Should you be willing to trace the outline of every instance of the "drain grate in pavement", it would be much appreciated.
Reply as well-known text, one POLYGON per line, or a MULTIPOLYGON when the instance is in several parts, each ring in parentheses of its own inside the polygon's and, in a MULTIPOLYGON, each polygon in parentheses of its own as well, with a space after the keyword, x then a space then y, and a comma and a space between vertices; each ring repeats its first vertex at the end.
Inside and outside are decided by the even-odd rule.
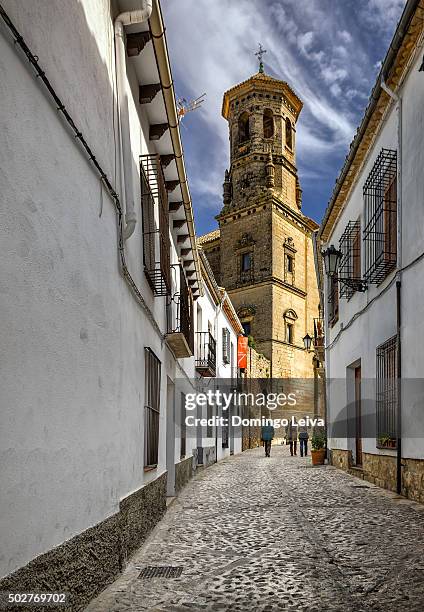
POLYGON ((351 485, 351 488, 362 489, 370 489, 371 487, 367 485, 364 485, 361 484, 357 485, 351 485))
POLYGON ((182 575, 183 566, 146 566, 140 573, 138 577, 143 579, 158 578, 176 578, 182 575))

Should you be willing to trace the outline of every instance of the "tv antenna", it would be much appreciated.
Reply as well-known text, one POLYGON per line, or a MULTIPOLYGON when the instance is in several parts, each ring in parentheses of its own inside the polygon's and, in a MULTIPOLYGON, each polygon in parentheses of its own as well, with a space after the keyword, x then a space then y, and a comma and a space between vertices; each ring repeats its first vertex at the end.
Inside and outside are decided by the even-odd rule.
POLYGON ((188 100, 183 97, 177 99, 177 111, 178 117, 180 121, 190 112, 194 111, 200 108, 205 99, 206 93, 203 93, 202 95, 195 99, 188 100))

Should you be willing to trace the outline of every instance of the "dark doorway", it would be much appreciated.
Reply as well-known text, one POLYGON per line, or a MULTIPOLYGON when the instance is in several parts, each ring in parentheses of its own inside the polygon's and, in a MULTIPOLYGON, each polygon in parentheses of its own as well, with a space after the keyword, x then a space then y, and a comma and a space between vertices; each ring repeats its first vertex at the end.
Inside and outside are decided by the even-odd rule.
POLYGON ((356 465, 362 466, 362 435, 361 412, 361 366, 355 368, 355 438, 356 460, 356 465))

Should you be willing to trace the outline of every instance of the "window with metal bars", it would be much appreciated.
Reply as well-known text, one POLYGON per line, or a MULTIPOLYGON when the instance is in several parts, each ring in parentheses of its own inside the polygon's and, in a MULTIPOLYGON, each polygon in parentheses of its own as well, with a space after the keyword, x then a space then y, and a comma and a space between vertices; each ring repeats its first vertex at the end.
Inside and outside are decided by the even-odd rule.
POLYGON ((394 336, 376 348, 376 364, 377 368, 376 381, 377 445, 381 447, 396 448, 397 416, 397 337, 394 336))
POLYGON ((340 239, 339 247, 342 254, 339 265, 338 276, 340 283, 340 296, 349 299, 353 296, 355 292, 363 290, 363 282, 361 276, 361 248, 360 219, 353 221, 349 221, 340 239))
POLYGON ((159 434, 160 400, 161 368, 161 363, 151 349, 146 347, 145 350, 145 396, 144 419, 144 468, 153 468, 157 466, 158 460, 159 434))
POLYGON ((171 289, 169 222, 168 199, 165 180, 159 154, 140 155, 140 168, 143 232, 143 261, 146 277, 155 296, 170 295, 171 289))
POLYGON ((223 363, 225 364, 229 364, 230 362, 230 332, 228 328, 223 328, 222 331, 222 353, 223 363))
POLYGON ((330 327, 333 327, 338 320, 339 316, 339 285, 338 278, 334 276, 329 277, 328 284, 328 304, 329 308, 328 315, 328 323, 330 327))
POLYGON ((397 258, 397 151, 383 148, 378 157, 363 188, 365 211, 364 243, 365 249, 365 269, 364 278, 368 283, 380 284, 396 266, 397 258))

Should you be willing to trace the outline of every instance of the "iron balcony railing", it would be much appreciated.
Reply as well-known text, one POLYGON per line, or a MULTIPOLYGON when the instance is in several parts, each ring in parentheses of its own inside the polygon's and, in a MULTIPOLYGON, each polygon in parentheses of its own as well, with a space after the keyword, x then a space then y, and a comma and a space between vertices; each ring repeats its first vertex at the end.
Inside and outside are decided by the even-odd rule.
POLYGON ((170 255, 169 222, 168 199, 163 171, 159 155, 140 155, 140 170, 143 228, 143 260, 146 277, 155 295, 160 296, 169 295, 171 290, 170 255))
MULTIPOLYGON (((184 336, 186 344, 190 351, 191 356, 194 352, 194 336, 193 313, 193 300, 189 290, 182 266, 181 265, 175 266, 171 267, 175 270, 179 267, 179 285, 176 292, 169 301, 167 315, 167 333, 170 341, 172 341, 172 336, 180 334, 184 336)), ((177 356, 185 357, 190 355, 183 354, 177 356)), ((177 344, 173 349, 178 349, 177 344)))
POLYGON ((212 377, 216 375, 216 342, 210 332, 196 332, 196 369, 204 376, 208 376, 212 377))

